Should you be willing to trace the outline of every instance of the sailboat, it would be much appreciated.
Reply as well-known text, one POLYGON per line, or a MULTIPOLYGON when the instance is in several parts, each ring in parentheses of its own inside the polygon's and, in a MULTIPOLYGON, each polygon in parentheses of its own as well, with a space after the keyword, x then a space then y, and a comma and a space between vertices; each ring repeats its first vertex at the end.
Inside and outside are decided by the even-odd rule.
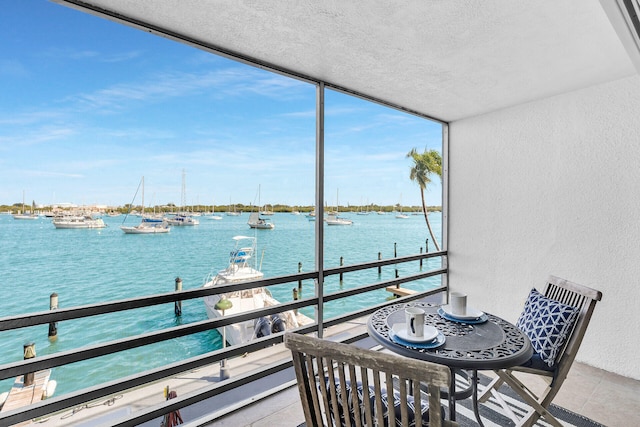
POLYGON ((228 210, 226 214, 228 216, 240 216, 241 214, 241 212, 237 212, 236 209, 235 204, 232 205, 231 203, 231 197, 229 206, 231 207, 232 206, 232 210, 228 210))
MULTIPOLYGON (((260 215, 260 211, 256 212, 252 212, 249 217, 248 224, 250 228, 257 229, 274 229, 275 225, 270 222, 268 218, 262 218, 260 215)), ((260 184, 258 190, 258 210, 260 205, 260 184)))
POLYGON ((352 225, 353 223, 354 222, 350 220, 339 216, 339 214, 338 189, 337 191, 336 204, 336 209, 335 213, 331 214, 329 214, 325 220, 326 224, 329 225, 352 225))
POLYGON ((410 217, 402 212, 402 194, 400 195, 400 199, 399 208, 400 210, 398 214, 396 214, 396 218, 401 219, 406 219, 410 217))
MULTIPOLYGON (((168 233, 171 229, 165 220, 154 217, 146 217, 144 211, 144 177, 143 175, 140 185, 142 189, 142 219, 140 224, 136 226, 122 226, 120 227, 125 234, 149 234, 168 233)), ((126 219, 126 215, 123 224, 126 219)))
POLYGON ((223 218, 222 216, 218 215, 215 214, 215 204, 216 203, 212 204, 212 210, 211 215, 209 218, 213 220, 222 220, 223 218))
POLYGON ((38 219, 38 215, 34 214, 34 207, 32 203, 32 208, 30 212, 28 214, 25 210, 25 193, 23 189, 23 195, 22 210, 20 213, 16 214, 13 215, 13 218, 17 220, 31 220, 38 219))
POLYGON ((193 216, 193 214, 185 211, 186 203, 186 189, 185 172, 183 169, 182 174, 182 183, 181 202, 181 206, 182 210, 174 215, 173 215, 164 219, 169 225, 178 226, 192 226, 199 225, 199 221, 193 216))
POLYGON ((362 200, 361 202, 361 205, 358 212, 357 211, 357 215, 368 215, 370 214, 369 210, 368 201, 367 202, 366 210, 365 208, 362 204, 362 200))
POLYGON ((260 217, 260 212, 252 212, 249 217, 248 224, 250 228, 259 229, 274 229, 275 225, 268 220, 270 219, 260 217))

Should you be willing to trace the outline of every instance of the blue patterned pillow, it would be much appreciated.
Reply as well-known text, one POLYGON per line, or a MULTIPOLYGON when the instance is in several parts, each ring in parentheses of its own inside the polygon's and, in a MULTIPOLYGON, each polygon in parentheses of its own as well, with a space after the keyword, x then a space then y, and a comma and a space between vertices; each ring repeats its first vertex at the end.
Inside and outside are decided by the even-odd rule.
POLYGON ((516 326, 526 334, 531 341, 534 350, 549 367, 553 367, 558 353, 564 344, 577 318, 579 309, 556 301, 546 297, 533 288, 531 291, 525 304, 524 309, 517 322, 516 326))

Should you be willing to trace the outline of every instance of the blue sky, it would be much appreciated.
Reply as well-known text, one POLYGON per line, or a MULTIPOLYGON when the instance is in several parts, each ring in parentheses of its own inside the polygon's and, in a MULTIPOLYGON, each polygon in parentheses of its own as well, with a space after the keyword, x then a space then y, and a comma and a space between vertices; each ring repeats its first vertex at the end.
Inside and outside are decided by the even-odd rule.
MULTIPOLYGON (((262 204, 310 205, 314 202, 315 122, 315 86, 245 65, 157 36, 43 0, 3 1, 0 17, 0 78, 2 82, 0 109, 0 204, 21 203, 24 191, 26 202, 124 205, 131 202, 141 177, 145 177, 145 204, 181 203, 183 170, 186 178, 186 204, 258 203, 258 185, 262 204)), ((340 205, 389 204, 420 205, 419 187, 408 179, 411 162, 404 157, 410 149, 441 148, 441 128, 438 124, 329 90, 326 95, 325 140, 325 164, 326 203, 335 204, 338 193, 340 205)), ((441 186, 436 176, 426 198, 429 205, 441 204, 441 186)))

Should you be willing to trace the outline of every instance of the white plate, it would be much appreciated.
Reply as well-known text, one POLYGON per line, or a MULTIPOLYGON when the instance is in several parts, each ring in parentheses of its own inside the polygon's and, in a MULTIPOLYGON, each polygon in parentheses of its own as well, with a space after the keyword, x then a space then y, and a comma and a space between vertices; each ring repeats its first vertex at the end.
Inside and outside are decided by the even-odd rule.
POLYGON ((423 336, 419 337, 409 336, 407 332, 406 325, 405 323, 401 323, 397 324, 394 324, 392 328, 393 333, 398 336, 402 340, 415 343, 422 343, 431 341, 435 339, 438 335, 438 331, 435 327, 427 325, 424 326, 424 332, 423 336))
POLYGON ((469 307, 466 308, 466 315, 461 315, 452 313, 451 305, 444 305, 441 307, 445 313, 449 316, 456 319, 465 320, 472 320, 480 318, 485 312, 469 307))

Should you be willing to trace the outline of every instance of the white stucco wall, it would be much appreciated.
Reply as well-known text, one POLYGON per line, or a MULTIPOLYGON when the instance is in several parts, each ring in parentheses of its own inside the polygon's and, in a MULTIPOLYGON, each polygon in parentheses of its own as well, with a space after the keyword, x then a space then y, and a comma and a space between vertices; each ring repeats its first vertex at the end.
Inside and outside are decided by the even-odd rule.
POLYGON ((588 364, 640 380, 640 76, 635 76, 594 87, 451 123, 450 128, 449 260, 451 289, 467 291, 470 304, 502 316, 515 323, 530 287, 541 289, 549 273, 603 291, 603 299, 597 306, 577 359, 588 364))

